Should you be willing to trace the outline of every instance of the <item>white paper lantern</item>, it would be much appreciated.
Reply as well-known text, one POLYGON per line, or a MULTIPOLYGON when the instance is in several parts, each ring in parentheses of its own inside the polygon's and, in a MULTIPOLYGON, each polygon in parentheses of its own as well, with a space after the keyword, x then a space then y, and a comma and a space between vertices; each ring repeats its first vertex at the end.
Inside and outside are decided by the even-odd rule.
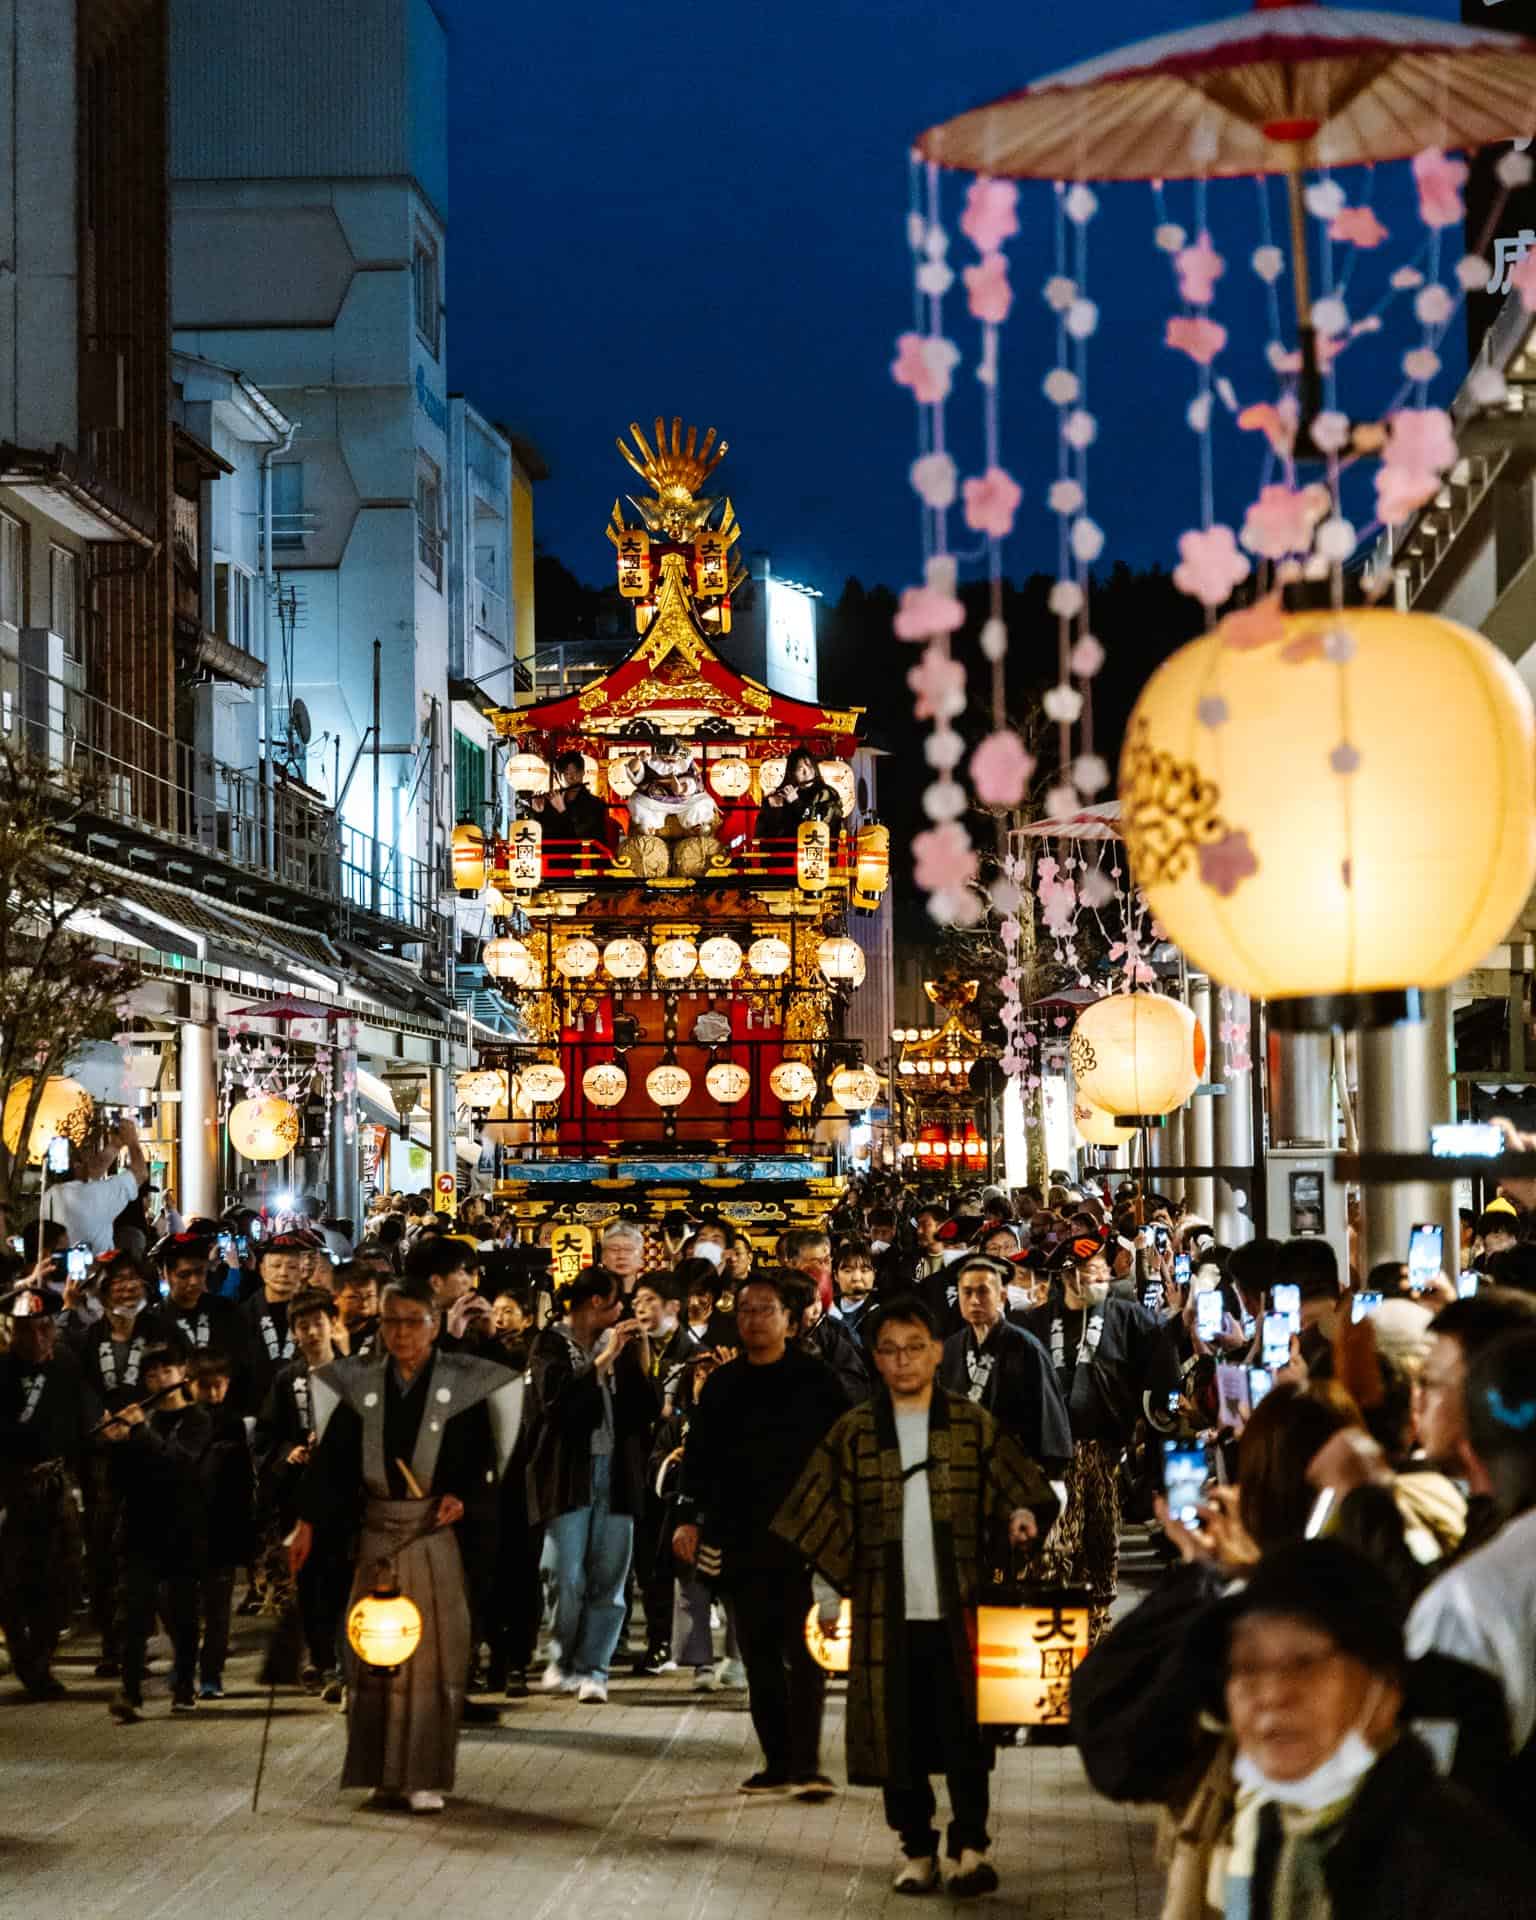
POLYGON ((817 1089, 816 1075, 809 1065, 800 1060, 783 1060, 773 1069, 769 1078, 770 1087, 775 1096, 787 1104, 801 1103, 813 1097, 817 1089))
POLYGON ((839 1105, 847 1111, 858 1111, 868 1108, 877 1100, 880 1090, 880 1077, 872 1067, 844 1067, 831 1075, 830 1090, 839 1105))
POLYGON ((561 974, 570 979, 587 979, 596 974, 600 963, 601 955, 596 943, 584 936, 567 941, 557 956, 556 964, 561 974))
POLYGON ((632 937, 621 937, 608 941, 602 952, 603 967, 610 977, 620 980, 635 979, 644 974, 646 967, 646 951, 642 942, 632 937))
POLYGON ((736 1062, 720 1061, 709 1066, 705 1078, 706 1090, 713 1099, 724 1105, 732 1105, 743 1099, 750 1092, 751 1078, 748 1068, 736 1062))
POLYGON ((659 1107, 669 1108, 679 1106, 687 1099, 692 1087, 691 1075, 679 1065, 669 1062, 657 1066, 648 1073, 646 1081, 647 1096, 659 1107))
POLYGON ((739 798, 750 791, 752 778, 750 763, 743 757, 723 757, 709 764, 709 783, 718 797, 729 799, 739 798))
POLYGON ((787 942, 777 936, 765 936, 753 941, 747 953, 748 964, 753 974, 763 978, 778 978, 789 970, 792 960, 791 950, 787 942))
POLYGON ((821 971, 828 980, 837 983, 851 983, 863 956, 857 942, 847 936, 838 936, 822 940, 818 949, 818 963, 821 971))
POLYGON ((787 768, 787 758, 782 756, 774 756, 763 761, 760 768, 761 792, 765 797, 782 785, 787 768))
POLYGON ((698 966, 699 952, 693 941, 688 937, 676 936, 662 941, 656 948, 654 959, 655 972, 659 978, 668 981, 680 981, 692 975, 698 966))
POLYGON ((605 1108, 614 1107, 622 1102, 628 1091, 628 1079, 626 1071, 616 1062, 609 1061, 588 1067, 583 1074, 582 1087, 585 1098, 593 1105, 605 1108))
POLYGON ((1080 1099, 1074 1104, 1073 1117, 1079 1138, 1086 1144, 1109 1148, 1122 1146, 1135 1138, 1138 1131, 1134 1126, 1120 1126, 1112 1115, 1080 1099))
POLYGON ((489 1111, 502 1101, 506 1077, 494 1068, 462 1072, 456 1078, 456 1099, 459 1106, 479 1111, 489 1111))
POLYGON ((542 986, 542 970, 534 956, 522 942, 508 935, 490 940, 483 949, 482 960, 488 973, 496 980, 509 982, 518 989, 529 990, 542 986))
POLYGON ((821 776, 836 794, 845 814, 851 814, 855 809, 857 797, 857 784, 852 768, 846 760, 834 758, 818 762, 821 776))
POLYGON ((550 786, 550 770, 546 761, 538 754, 525 751, 510 756, 506 769, 507 782, 512 791, 526 793, 547 793, 550 786))
POLYGON ((1160 994, 1143 992, 1108 996, 1081 1010, 1070 1037, 1069 1058, 1078 1097, 1116 1118, 1163 1115, 1183 1105, 1203 1078, 1206 1060, 1205 1034, 1190 1010, 1180 1002, 1160 994))
POLYGON ((565 1090, 566 1078, 564 1070, 555 1063, 537 1062, 522 1068, 519 1077, 520 1090, 527 1101, 534 1104, 546 1103, 558 1100, 565 1090))
POLYGON ((717 981, 730 981, 740 972, 744 956, 740 945, 731 936, 714 936, 703 942, 698 951, 699 970, 708 978, 717 981))

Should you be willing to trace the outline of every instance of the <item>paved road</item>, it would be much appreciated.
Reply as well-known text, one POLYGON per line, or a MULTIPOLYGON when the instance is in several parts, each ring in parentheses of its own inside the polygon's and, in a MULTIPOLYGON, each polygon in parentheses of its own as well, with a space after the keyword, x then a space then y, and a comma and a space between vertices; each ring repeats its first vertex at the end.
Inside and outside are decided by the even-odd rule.
MULTIPOLYGON (((888 1891, 894 1853, 875 1792, 850 1789, 825 1807, 741 1799, 734 1786, 758 1762, 743 1695, 695 1695, 684 1679, 617 1682, 605 1709, 540 1698, 508 1705, 500 1727, 468 1730, 461 1745, 458 1793, 439 1819, 357 1812, 361 1795, 337 1791, 343 1728, 335 1711, 294 1696, 279 1697, 259 1813, 249 1810, 265 1701, 253 1688, 251 1655, 233 1662, 231 1698, 172 1720, 164 1680, 151 1680, 144 1723, 118 1729, 105 1712, 108 1684, 89 1679, 89 1649, 82 1644, 59 1668, 71 1698, 49 1706, 27 1704, 9 1679, 0 1680, 0 1915, 6 1920, 397 1920, 515 1915, 522 1920, 790 1920, 817 1915, 870 1916, 911 1906, 888 1891)), ((1007 1750, 994 1777, 994 1854, 1004 1885, 987 1907, 1036 1920, 1151 1920, 1160 1906, 1149 1819, 1095 1798, 1072 1750, 1007 1750)), ((841 1689, 829 1701, 825 1754, 842 1754, 841 1689)))

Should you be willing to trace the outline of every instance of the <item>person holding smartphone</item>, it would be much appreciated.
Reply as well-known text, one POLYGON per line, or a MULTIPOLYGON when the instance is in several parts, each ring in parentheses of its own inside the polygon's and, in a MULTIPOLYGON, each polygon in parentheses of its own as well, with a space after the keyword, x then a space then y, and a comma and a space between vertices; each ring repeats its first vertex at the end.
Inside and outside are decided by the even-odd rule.
POLYGON ((100 1131, 81 1146, 72 1147, 68 1176, 49 1187, 43 1201, 42 1218, 63 1224, 68 1245, 85 1245, 94 1254, 106 1253, 115 1246, 114 1221, 139 1201, 141 1187, 149 1180, 149 1167, 134 1122, 125 1116, 113 1129, 100 1131), (126 1158, 126 1167, 117 1171, 109 1170, 120 1154, 126 1158))

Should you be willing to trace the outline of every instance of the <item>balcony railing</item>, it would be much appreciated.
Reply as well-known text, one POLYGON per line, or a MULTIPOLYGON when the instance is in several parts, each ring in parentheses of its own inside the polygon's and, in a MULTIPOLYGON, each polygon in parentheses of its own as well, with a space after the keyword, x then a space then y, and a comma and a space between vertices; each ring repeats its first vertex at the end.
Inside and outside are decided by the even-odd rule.
MULTIPOLYGON (((724 864, 695 875, 662 876, 673 880, 696 879, 701 885, 793 887, 798 880, 798 843, 794 837, 745 835, 723 842, 724 864)), ((636 870, 617 860, 618 835, 612 846, 588 839, 564 839, 546 835, 542 843, 543 885, 554 887, 634 886, 636 870)), ((845 889, 856 865, 852 836, 843 831, 834 838, 828 857, 828 886, 833 890, 845 889)))
POLYGON ((424 863, 345 825, 308 790, 277 769, 269 790, 259 768, 234 768, 7 654, 2 663, 6 697, 0 704, 0 732, 9 745, 85 788, 91 813, 127 828, 266 878, 322 903, 389 921, 430 941, 438 936, 437 893, 424 863))

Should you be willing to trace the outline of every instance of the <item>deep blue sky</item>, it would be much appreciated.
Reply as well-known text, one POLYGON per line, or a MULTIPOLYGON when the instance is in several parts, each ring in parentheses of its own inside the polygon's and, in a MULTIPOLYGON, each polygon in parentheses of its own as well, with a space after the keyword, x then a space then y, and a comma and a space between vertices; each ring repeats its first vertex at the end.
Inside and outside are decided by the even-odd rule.
MULTIPOLYGON (((583 7, 440 0, 451 33, 449 308, 450 384, 541 446, 553 473, 536 495, 538 537, 584 579, 606 580, 612 563, 602 524, 626 477, 611 443, 630 421, 664 413, 721 429, 733 446, 724 468, 751 549, 769 549, 777 569, 836 594, 848 573, 899 585, 915 576, 918 526, 905 472, 914 452, 911 398, 888 378, 895 336, 911 323, 910 260, 904 239, 908 142, 928 124, 1068 63, 1142 37, 1237 12, 1237 0, 1101 0, 1091 7, 1040 0, 738 0, 667 8, 610 0, 583 7)), ((1106 559, 1168 559, 1178 530, 1195 519, 1194 444, 1180 418, 1190 390, 1187 364, 1158 344, 1173 298, 1166 262, 1152 248, 1149 190, 1109 188, 1093 231, 1095 292, 1107 315, 1097 343, 1094 400, 1102 425, 1091 503, 1110 539, 1106 559)), ((1028 494, 1007 558, 1015 575, 1048 563, 1055 543, 1042 499, 1055 453, 1039 382, 1050 361, 1038 290, 1049 270, 1048 187, 1024 187, 1025 232, 1009 245, 1017 303, 1004 344, 1005 454, 1028 494)), ((1234 286, 1257 239, 1254 190, 1247 186, 1216 234, 1234 286)), ((1250 442, 1224 462, 1232 512, 1257 475, 1250 442)), ((949 330, 973 358, 975 333, 958 287, 948 300, 949 330)), ((1454 19, 1458 0, 1395 0, 1398 11, 1454 19)), ((948 209, 956 267, 975 257, 955 228, 960 186, 952 182, 948 209)), ((967 367, 956 381, 962 414, 977 418, 976 389, 967 367)), ((1242 397, 1269 397, 1256 371, 1242 397)))

